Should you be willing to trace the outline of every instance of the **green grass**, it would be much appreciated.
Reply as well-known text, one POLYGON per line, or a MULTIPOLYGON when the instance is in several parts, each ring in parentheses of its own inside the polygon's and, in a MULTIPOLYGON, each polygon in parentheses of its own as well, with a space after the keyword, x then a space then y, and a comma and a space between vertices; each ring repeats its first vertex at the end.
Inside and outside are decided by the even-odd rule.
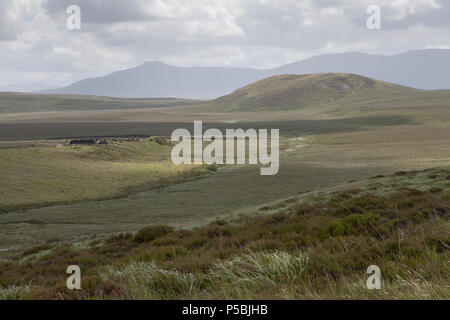
MULTIPOLYGON (((152 237, 136 242, 132 234, 120 234, 100 241, 96 240, 78 247, 72 244, 52 245, 50 254, 47 247, 40 247, 26 253, 35 257, 24 261, 24 254, 0 265, 0 285, 12 291, 20 285, 32 281, 29 290, 15 298, 118 299, 399 299, 448 299, 450 295, 449 271, 450 245, 449 238, 450 188, 437 190, 433 185, 449 182, 449 169, 432 169, 424 171, 398 173, 380 179, 392 179, 392 192, 379 196, 351 186, 323 196, 322 200, 312 203, 307 201, 291 203, 275 214, 256 213, 226 220, 222 219, 192 230, 166 228, 163 232, 151 232, 152 237), (65 268, 70 264, 79 264, 83 271, 82 291, 70 291, 65 288, 65 268), (377 264, 382 271, 382 290, 367 290, 365 283, 367 266, 377 264), (422 180, 435 181, 424 189, 422 180), (35 255, 42 250, 45 254, 35 255)), ((359 182, 361 187, 372 185, 374 178, 359 182)))
POLYGON ((30 288, 30 284, 19 286, 14 285, 10 286, 7 288, 1 288, 0 286, 0 301, 3 300, 24 300, 28 298, 29 298, 30 288))
MULTIPOLYGON (((122 231, 136 231, 147 225, 169 225, 175 227, 191 227, 201 225, 219 217, 248 213, 274 202, 321 188, 330 187, 350 181, 407 170, 413 170, 450 165, 450 156, 448 149, 450 132, 449 126, 380 126, 373 125, 358 130, 312 135, 304 143, 297 138, 283 138, 284 150, 282 154, 279 175, 267 177, 259 176, 259 166, 239 166, 222 168, 199 180, 195 179, 196 171, 189 171, 194 180, 128 196, 107 200, 82 201, 76 203, 0 214, 0 248, 9 248, 11 253, 23 250, 40 242, 76 241, 122 231)), ((140 167, 145 168, 152 165, 128 158, 127 152, 123 155, 112 153, 102 154, 100 158, 113 156, 122 157, 121 161, 99 160, 99 155, 94 152, 85 150, 82 157, 74 157, 87 169, 90 163, 103 163, 106 169, 116 165, 123 169, 122 161, 135 163, 140 167)), ((58 168, 54 166, 46 172, 27 170, 23 172, 23 177, 37 175, 42 177, 42 184, 30 189, 32 194, 48 187, 44 181, 61 181, 60 177, 50 174, 58 168)), ((135 187, 126 189, 129 194, 147 187, 153 188, 156 184, 133 184, 137 180, 147 177, 152 181, 155 174, 152 169, 129 177, 128 184, 135 187)), ((70 164, 61 161, 63 178, 69 174, 64 168, 70 164)), ((40 157, 29 157, 31 169, 34 161, 41 161, 40 157)), ((111 187, 110 177, 99 182, 111 187)), ((77 177, 74 181, 82 185, 85 177, 77 177)), ((160 145, 153 143, 154 148, 165 148, 160 145)), ((124 181, 112 179, 122 186, 124 181)), ((176 170, 188 170, 183 165, 176 170)), ((84 149, 74 150, 73 156, 84 149)), ((22 200, 19 190, 16 197, 22 200)), ((55 196, 45 193, 42 197, 55 196)))

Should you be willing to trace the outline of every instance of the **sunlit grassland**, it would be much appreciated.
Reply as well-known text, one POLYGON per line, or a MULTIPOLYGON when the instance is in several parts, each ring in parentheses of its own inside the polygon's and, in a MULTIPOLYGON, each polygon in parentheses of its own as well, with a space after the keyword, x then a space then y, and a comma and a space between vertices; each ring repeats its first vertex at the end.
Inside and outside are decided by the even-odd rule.
MULTIPOLYGON (((0 211, 5 212, 94 200, 103 200, 124 197, 142 192, 160 188, 183 181, 191 180, 216 170, 215 166, 187 164, 179 165, 174 165, 171 158, 171 151, 174 144, 169 139, 152 137, 141 139, 108 139, 106 144, 84 145, 69 145, 68 140, 46 141, 36 141, 0 142, 0 211)), ((281 138, 280 148, 285 149, 293 146, 292 140, 281 138)), ((246 153, 248 159, 248 143, 245 141, 246 153)), ((193 148, 191 161, 196 155, 193 148)), ((208 143, 204 141, 202 151, 208 143)), ((268 151, 270 155, 270 138, 268 151)), ((224 149, 226 144, 224 139, 223 143, 224 149)), ((235 146, 239 145, 236 140, 235 146)))
POLYGON ((40 143, 1 143, 0 148, 0 210, 6 211, 59 204, 118 197, 163 186, 171 182, 179 181, 190 173, 194 166, 174 166, 170 160, 170 146, 152 142, 147 139, 139 142, 111 141, 106 145, 80 146, 70 146, 64 141, 40 143))

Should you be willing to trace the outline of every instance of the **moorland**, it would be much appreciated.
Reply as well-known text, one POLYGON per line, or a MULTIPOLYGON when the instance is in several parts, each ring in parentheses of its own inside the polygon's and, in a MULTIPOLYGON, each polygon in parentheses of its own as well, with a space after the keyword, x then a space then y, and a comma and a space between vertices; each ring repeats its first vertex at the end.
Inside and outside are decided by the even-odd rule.
POLYGON ((450 90, 419 90, 349 74, 277 75, 260 81, 218 99, 206 101, 167 99, 113 99, 104 97, 0 94, 0 249, 9 249, 0 256, 0 298, 143 298, 158 299, 189 298, 432 298, 449 299, 449 229, 448 216, 450 204, 450 90), (202 120, 205 128, 280 128, 280 170, 276 176, 260 176, 258 165, 216 166, 201 165, 175 166, 170 159, 170 133, 177 128, 191 128, 194 120, 202 120), (66 269, 68 264, 79 264, 83 271, 83 290, 75 292, 65 289, 66 269), (366 269, 370 264, 378 264, 383 271, 384 290, 370 291, 365 287, 366 269), (72 139, 105 140, 104 144, 81 145, 71 144, 72 139))

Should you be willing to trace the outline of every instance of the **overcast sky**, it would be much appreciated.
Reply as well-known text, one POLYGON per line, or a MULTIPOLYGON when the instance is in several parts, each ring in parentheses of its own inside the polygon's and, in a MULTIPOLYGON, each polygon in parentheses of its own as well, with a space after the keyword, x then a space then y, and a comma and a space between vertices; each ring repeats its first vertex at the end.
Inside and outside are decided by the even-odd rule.
POLYGON ((60 86, 88 77, 105 75, 114 71, 138 65, 146 61, 159 61, 178 66, 223 66, 269 68, 296 61, 320 54, 356 51, 374 54, 393 54, 424 48, 450 48, 450 0, 444 0, 267 0, 0 0, 0 87, 21 88, 21 84, 32 84, 33 89, 49 86, 60 86), (381 9, 382 30, 368 30, 366 24, 368 16, 366 10, 369 5, 378 5, 381 9), (81 30, 69 30, 66 26, 66 21, 69 16, 66 12, 68 5, 78 5, 81 9, 81 30))

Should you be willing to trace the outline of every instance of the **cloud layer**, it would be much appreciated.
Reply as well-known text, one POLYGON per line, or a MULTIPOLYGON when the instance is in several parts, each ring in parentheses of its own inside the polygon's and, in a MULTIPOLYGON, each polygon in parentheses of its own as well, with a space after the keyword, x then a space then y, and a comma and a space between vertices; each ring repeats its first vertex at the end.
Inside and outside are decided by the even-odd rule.
POLYGON ((55 85, 64 85, 79 79, 106 74, 113 71, 134 66, 146 61, 153 60, 181 66, 246 66, 266 68, 297 61, 318 54, 352 51, 372 53, 392 54, 421 48, 450 47, 450 2, 442 0, 332 0, 156 0, 1 0, 0 5, 0 75, 0 87, 9 84, 37 83, 55 85), (369 31, 366 26, 366 7, 374 4, 381 7, 382 30, 369 31), (71 5, 78 5, 81 9, 82 30, 70 30, 66 29, 67 9, 71 5))

